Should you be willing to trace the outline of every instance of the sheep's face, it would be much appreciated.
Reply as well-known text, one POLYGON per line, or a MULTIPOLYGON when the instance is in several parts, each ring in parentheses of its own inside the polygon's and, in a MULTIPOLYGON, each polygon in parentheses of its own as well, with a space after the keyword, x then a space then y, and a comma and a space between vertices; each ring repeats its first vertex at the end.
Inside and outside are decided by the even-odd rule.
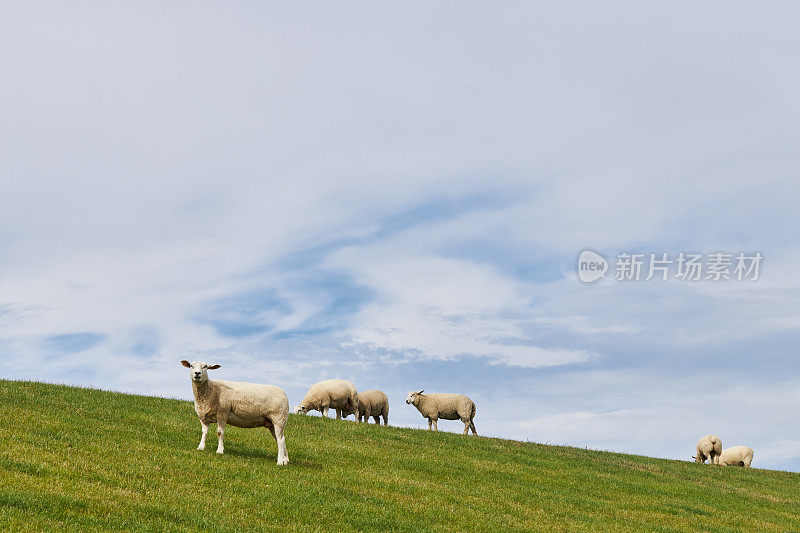
POLYGON ((359 408, 359 403, 357 399, 355 403, 355 404, 350 411, 343 411, 343 417, 346 417, 352 414, 353 415, 357 418, 358 418, 359 408))
POLYGON ((207 371, 220 368, 219 364, 210 365, 202 361, 198 361, 190 362, 182 359, 181 364, 190 369, 190 377, 192 381, 200 383, 208 380, 207 371))
POLYGON ((423 390, 418 390, 420 391, 415 391, 409 392, 406 401, 407 404, 416 405, 418 403, 423 390))
POLYGON ((292 411, 293 414, 306 414, 306 411, 303 410, 303 407, 298 405, 293 408, 292 411))
POLYGON ((296 407, 297 411, 297 414, 306 415, 310 409, 308 408, 310 407, 303 405, 301 405, 296 407))

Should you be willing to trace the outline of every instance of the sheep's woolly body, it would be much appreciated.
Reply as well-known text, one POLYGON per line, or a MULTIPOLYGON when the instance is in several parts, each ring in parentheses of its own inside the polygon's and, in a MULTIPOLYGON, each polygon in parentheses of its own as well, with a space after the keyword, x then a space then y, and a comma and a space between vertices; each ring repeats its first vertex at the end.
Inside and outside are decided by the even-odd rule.
POLYGON ((722 442, 718 437, 711 435, 707 435, 699 439, 696 450, 697 454, 695 458, 697 463, 704 463, 707 459, 710 464, 718 464, 718 459, 722 451, 722 442))
POLYGON ((358 410, 357 390, 349 380, 332 379, 323 381, 312 385, 300 404, 300 411, 304 413, 313 410, 320 411, 326 418, 329 408, 336 409, 337 419, 353 414, 357 416, 358 410))
POLYGON ((424 418, 428 419, 430 429, 438 430, 437 419, 454 420, 461 420, 465 425, 463 434, 467 434, 471 429, 473 434, 477 435, 473 420, 476 412, 475 404, 466 395, 449 393, 430 393, 424 394, 420 391, 410 393, 407 402, 412 404, 417 408, 424 418))
POLYGON ((284 430, 288 420, 289 408, 288 398, 283 390, 276 386, 208 379, 205 371, 219 366, 209 367, 206 363, 182 361, 183 364, 197 373, 199 379, 192 379, 195 410, 201 422, 202 434, 198 449, 203 451, 210 423, 216 423, 218 439, 217 453, 224 453, 223 437, 227 423, 236 427, 248 428, 267 427, 275 439, 278 447, 277 465, 288 465, 289 459, 285 443, 284 430))
POLYGON ((724 466, 741 466, 749 468, 752 462, 754 453, 753 449, 745 446, 736 446, 723 450, 723 451, 719 458, 719 465, 724 466))
POLYGON ((195 409, 201 420, 210 423, 218 422, 219 412, 227 413, 227 423, 237 427, 250 428, 280 424, 285 426, 289 414, 288 399, 284 391, 276 386, 218 380, 208 380, 201 383, 192 383, 195 396, 195 409))
POLYGON ((388 426, 388 419, 389 403, 387 395, 379 390, 369 390, 358 393, 358 409, 357 420, 369 423, 369 418, 372 417, 376 424, 380 424, 380 417, 383 417, 383 424, 388 426))

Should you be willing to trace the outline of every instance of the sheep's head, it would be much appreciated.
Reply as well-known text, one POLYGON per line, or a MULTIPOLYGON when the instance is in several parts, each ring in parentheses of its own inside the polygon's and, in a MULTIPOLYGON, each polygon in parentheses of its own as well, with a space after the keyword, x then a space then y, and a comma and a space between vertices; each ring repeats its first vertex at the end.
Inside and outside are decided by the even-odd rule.
POLYGON ((179 361, 185 367, 190 369, 190 376, 191 380, 198 383, 203 382, 208 380, 207 371, 220 368, 219 364, 210 365, 202 361, 196 361, 190 362, 186 360, 179 361))
POLYGON ((342 414, 343 418, 345 418, 350 415, 354 415, 357 419, 359 415, 359 411, 358 402, 356 399, 355 405, 351 408, 352 409, 347 411, 343 409, 342 414))
POLYGON ((302 406, 298 405, 293 408, 292 411, 293 414, 306 414, 307 411, 304 411, 302 406))
POLYGON ((409 392, 405 402, 408 404, 412 404, 416 406, 423 393, 423 390, 418 390, 420 391, 415 391, 409 392))
POLYGON ((304 405, 300 405, 295 407, 296 411, 296 414, 306 415, 310 410, 309 406, 304 405))

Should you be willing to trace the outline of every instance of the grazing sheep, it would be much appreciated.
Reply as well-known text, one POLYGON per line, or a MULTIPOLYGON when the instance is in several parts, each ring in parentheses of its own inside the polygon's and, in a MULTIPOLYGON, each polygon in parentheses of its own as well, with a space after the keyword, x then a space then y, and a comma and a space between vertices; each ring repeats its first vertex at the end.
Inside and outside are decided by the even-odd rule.
POLYGON ((754 452, 751 448, 744 446, 735 446, 724 450, 718 459, 718 464, 721 466, 741 466, 749 468, 753 459, 754 452))
POLYGON ((208 379, 207 370, 221 368, 219 364, 211 365, 201 361, 190 362, 182 359, 181 364, 190 369, 190 375, 194 396, 195 409, 202 426, 202 434, 198 450, 204 450, 207 433, 211 423, 217 423, 218 446, 216 452, 222 454, 224 450, 223 438, 226 424, 244 428, 267 427, 275 439, 278 447, 277 465, 288 465, 289 459, 285 443, 284 430, 288 419, 289 409, 288 398, 283 390, 276 386, 208 379))
POLYGON ((461 394, 441 393, 435 393, 423 394, 423 390, 409 392, 405 403, 414 405, 424 417, 428 419, 430 431, 432 425, 434 430, 438 431, 437 421, 439 418, 447 420, 461 420, 465 425, 463 434, 466 435, 471 428, 473 435, 477 435, 473 420, 476 410, 475 404, 466 396, 461 394))
POLYGON ((329 408, 335 408, 338 420, 351 414, 358 416, 358 408, 357 391, 351 381, 336 379, 322 381, 312 385, 298 407, 300 414, 306 414, 312 410, 320 411, 323 417, 327 417, 329 408))
POLYGON ((358 412, 356 416, 357 421, 363 421, 368 423, 371 416, 376 424, 380 425, 380 417, 383 416, 383 425, 388 425, 388 418, 389 404, 387 395, 379 390, 369 390, 358 393, 358 412))
POLYGON ((722 442, 718 437, 711 435, 707 435, 698 440, 696 451, 697 455, 693 457, 697 463, 704 463, 707 459, 710 464, 718 464, 718 458, 722 451, 722 442))

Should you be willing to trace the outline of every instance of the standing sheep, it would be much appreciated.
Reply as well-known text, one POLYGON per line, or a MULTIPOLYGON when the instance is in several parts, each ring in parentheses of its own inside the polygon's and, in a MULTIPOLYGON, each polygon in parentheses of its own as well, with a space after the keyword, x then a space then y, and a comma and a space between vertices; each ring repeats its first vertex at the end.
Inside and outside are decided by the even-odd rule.
POLYGON ((424 418, 428 419, 430 431, 432 425, 434 430, 438 431, 437 421, 439 418, 447 420, 461 420, 465 425, 463 434, 466 435, 471 428, 473 435, 477 435, 473 419, 476 412, 475 404, 465 395, 448 393, 435 393, 423 394, 423 390, 409 392, 405 403, 413 405, 417 408, 424 418))
POLYGON ((333 379, 322 381, 312 385, 300 404, 296 409, 298 413, 304 415, 313 410, 321 411, 323 417, 327 417, 329 408, 335 408, 338 420, 351 414, 358 416, 358 394, 354 385, 348 380, 333 379))
POLYGON ((379 390, 369 390, 358 393, 358 412, 356 417, 359 422, 363 421, 368 423, 371 416, 376 424, 380 425, 380 417, 383 416, 383 425, 388 425, 388 418, 389 404, 387 395, 379 390))
POLYGON ((190 377, 193 389, 195 410, 202 424, 202 436, 197 450, 204 450, 207 433, 211 423, 217 423, 218 446, 215 453, 224 454, 223 436, 227 424, 244 428, 267 427, 275 439, 278 447, 277 465, 285 465, 289 463, 284 434, 289 412, 288 398, 283 390, 276 386, 208 379, 207 370, 221 368, 219 364, 211 365, 204 362, 181 360, 180 364, 190 369, 190 377))
POLYGON ((736 446, 724 450, 718 459, 718 464, 721 466, 742 466, 748 468, 750 468, 754 453, 753 449, 745 446, 736 446))
POLYGON ((718 464, 718 459, 722 451, 722 442, 718 437, 711 435, 706 435, 699 440, 697 444, 696 451, 697 455, 693 457, 697 463, 704 463, 707 459, 710 464, 718 464))

